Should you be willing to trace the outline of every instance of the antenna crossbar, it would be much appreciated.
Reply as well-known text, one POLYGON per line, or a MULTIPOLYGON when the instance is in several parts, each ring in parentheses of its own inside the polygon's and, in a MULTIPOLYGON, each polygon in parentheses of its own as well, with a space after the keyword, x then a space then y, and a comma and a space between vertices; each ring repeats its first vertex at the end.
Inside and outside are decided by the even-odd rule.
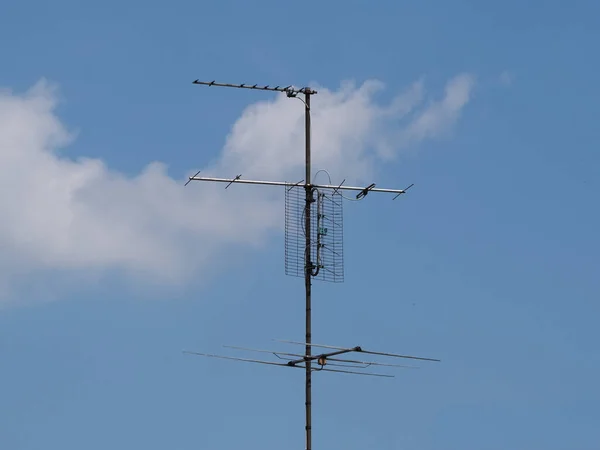
MULTIPOLYGON (((226 359, 232 361, 245 362, 275 366, 309 370, 311 372, 333 372, 389 378, 393 379, 394 375, 382 373, 367 372, 363 370, 372 366, 418 369, 418 366, 410 366, 399 364, 393 364, 374 361, 367 361, 352 359, 339 358, 339 356, 351 353, 364 353, 387 357, 416 359, 424 361, 440 361, 436 359, 380 352, 368 351, 359 346, 353 347, 338 347, 330 345, 310 344, 314 348, 336 349, 328 352, 311 354, 307 352, 303 355, 295 353, 290 353, 277 350, 267 350, 227 345, 223 347, 246 351, 262 353, 270 353, 280 361, 269 361, 269 360, 220 355, 212 353, 203 353, 184 350, 187 354, 211 358, 226 359)), ((304 342, 290 341, 279 341, 284 343, 306 345, 304 342)))
MULTIPOLYGON (((372 366, 416 369, 420 367, 371 361, 340 358, 338 356, 355 352, 388 357, 405 358, 428 361, 440 361, 435 359, 363 350, 361 346, 349 347, 339 347, 327 345, 311 344, 313 348, 324 348, 336 350, 323 353, 314 353, 298 354, 275 350, 268 350, 226 345, 224 347, 245 351, 264 353, 270 353, 280 361, 273 361, 250 358, 229 356, 191 351, 184 351, 183 353, 199 356, 266 365, 307 369, 311 372, 333 372, 382 377, 393 377, 393 375, 361 371, 372 366), (330 366, 339 368, 331 370, 330 366), (311 366, 312 362, 316 366, 311 366)), ((284 343, 305 345, 305 343, 294 341, 279 341, 284 343)))
POLYGON ((256 84, 238 84, 222 83, 214 81, 206 82, 208 81, 201 81, 197 79, 192 83, 194 84, 210 86, 225 87, 244 89, 268 91, 272 91, 285 93, 289 96, 294 96, 298 94, 307 94, 312 95, 318 92, 308 87, 298 89, 290 85, 288 86, 272 86, 266 85, 260 86, 256 84))
MULTIPOLYGON (((289 182, 279 181, 253 180, 237 178, 227 178, 205 177, 191 176, 188 181, 198 181, 215 182, 231 184, 239 183, 244 184, 275 186, 282 186, 289 187, 302 186, 307 187, 306 183, 289 182)), ((393 189, 370 187, 361 187, 341 185, 313 184, 308 185, 308 186, 319 189, 332 189, 337 191, 340 190, 365 192, 376 192, 400 194, 406 193, 406 189, 393 189)))
MULTIPOLYGON (((359 346, 357 346, 350 348, 319 344, 311 343, 311 347, 339 350, 345 352, 355 352, 376 355, 392 357, 401 358, 413 359, 427 361, 440 362, 439 359, 420 357, 408 355, 404 355, 384 352, 379 352, 366 350, 359 346)), ((306 343, 302 342, 287 340, 274 340, 276 341, 284 343, 300 345, 306 345, 306 343)))

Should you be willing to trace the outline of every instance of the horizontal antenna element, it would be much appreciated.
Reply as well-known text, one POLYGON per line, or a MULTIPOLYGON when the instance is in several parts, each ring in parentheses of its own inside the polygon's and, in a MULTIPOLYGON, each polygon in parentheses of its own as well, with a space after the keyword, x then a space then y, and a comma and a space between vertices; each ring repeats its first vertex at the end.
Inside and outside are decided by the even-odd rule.
POLYGON ((198 80, 193 81, 193 84, 212 86, 246 89, 268 91, 273 91, 285 93, 291 97, 295 96, 300 93, 301 94, 305 94, 312 95, 317 94, 317 91, 307 87, 302 88, 298 89, 290 85, 285 87, 277 86, 272 87, 268 85, 263 86, 247 84, 238 84, 220 83, 215 81, 205 82, 207 81, 202 81, 198 80))
MULTIPOLYGON (((340 358, 338 356, 351 353, 363 353, 372 355, 440 362, 435 359, 364 350, 359 346, 346 348, 324 345, 308 344, 313 347, 320 348, 335 349, 333 351, 315 354, 302 354, 232 346, 223 346, 234 349, 262 353, 270 353, 278 358, 280 362, 257 359, 236 357, 188 351, 182 353, 199 356, 268 365, 307 369, 307 363, 313 362, 318 366, 311 366, 311 372, 332 372, 391 378, 395 375, 367 372, 347 369, 363 369, 373 366, 403 368, 409 368, 414 369, 419 367, 370 361, 340 358), (337 369, 331 369, 325 366, 339 367, 337 369)), ((293 344, 308 345, 304 343, 294 341, 278 341, 293 344)))
MULTIPOLYGON (((421 360, 437 362, 442 362, 438 359, 427 358, 405 355, 394 354, 390 353, 369 351, 363 349, 359 346, 351 348, 338 347, 329 345, 320 345, 312 343, 310 345, 313 347, 330 349, 334 349, 342 351, 351 351, 364 353, 368 354, 402 358, 421 360)), ((275 340, 275 341, 284 343, 295 344, 304 346, 309 344, 302 342, 284 340, 275 340)))
MULTIPOLYGON (((201 181, 226 183, 230 184, 235 183, 260 185, 273 186, 282 186, 291 187, 300 186, 307 187, 306 183, 302 182, 299 183, 279 181, 251 180, 242 179, 237 177, 233 179, 229 178, 201 177, 197 176, 199 172, 195 176, 189 177, 186 184, 192 181, 201 181)), ((366 188, 364 187, 360 187, 341 185, 332 185, 310 184, 311 187, 322 189, 331 189, 335 191, 343 190, 348 191, 360 191, 361 195, 363 191, 372 192, 392 193, 400 195, 405 193, 408 188, 404 189, 393 189, 375 188, 375 183, 366 188)), ((414 185, 410 184, 409 188, 414 185)), ((361 198, 365 196, 366 195, 362 195, 361 198)))

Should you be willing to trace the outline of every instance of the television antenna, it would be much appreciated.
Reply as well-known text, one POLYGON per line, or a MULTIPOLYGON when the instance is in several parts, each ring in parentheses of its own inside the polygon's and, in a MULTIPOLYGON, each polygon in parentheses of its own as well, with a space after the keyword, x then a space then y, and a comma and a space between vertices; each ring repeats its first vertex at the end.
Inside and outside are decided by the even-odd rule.
POLYGON ((230 178, 200 177, 200 170, 186 182, 186 186, 192 181, 226 183, 225 189, 236 183, 244 184, 285 187, 285 266, 287 275, 305 277, 305 338, 304 342, 292 341, 279 341, 284 343, 304 346, 304 354, 297 353, 226 346, 233 349, 271 354, 278 359, 272 361, 185 351, 185 353, 206 357, 285 367, 305 369, 305 426, 306 450, 312 450, 312 372, 321 371, 380 377, 394 377, 390 374, 361 371, 370 367, 416 367, 358 359, 339 358, 343 355, 353 354, 440 362, 436 359, 365 350, 361 347, 339 347, 312 343, 312 294, 311 287, 313 278, 328 282, 343 282, 343 220, 342 209, 343 191, 357 191, 356 200, 362 200, 371 192, 389 193, 394 194, 393 200, 405 193, 413 184, 404 189, 389 189, 377 188, 375 182, 365 187, 348 186, 343 183, 336 185, 311 183, 311 97, 318 92, 310 87, 278 86, 222 83, 196 80, 192 84, 285 93, 288 98, 296 98, 303 102, 305 113, 305 179, 299 182, 256 180, 242 179, 242 173, 230 178), (325 350, 313 355, 312 348, 325 350))

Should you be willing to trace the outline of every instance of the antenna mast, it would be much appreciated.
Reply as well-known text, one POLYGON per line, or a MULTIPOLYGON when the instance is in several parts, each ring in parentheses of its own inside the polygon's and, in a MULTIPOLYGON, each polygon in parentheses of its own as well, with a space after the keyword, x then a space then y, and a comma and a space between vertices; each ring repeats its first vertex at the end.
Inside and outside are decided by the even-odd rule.
MULTIPOLYGON (((358 347, 347 348, 326 346, 316 346, 312 344, 312 309, 311 302, 312 278, 318 276, 320 271, 330 271, 329 275, 322 273, 322 279, 326 281, 341 281, 341 242, 339 252, 335 252, 336 241, 331 241, 331 249, 325 242, 328 230, 322 225, 326 215, 322 213, 327 201, 334 216, 336 211, 341 211, 341 196, 339 191, 358 191, 356 199, 362 199, 370 192, 384 192, 396 194, 395 199, 413 185, 405 189, 384 189, 376 188, 374 183, 366 187, 343 186, 343 182, 338 186, 313 184, 311 178, 311 97, 318 92, 308 87, 298 89, 291 86, 267 86, 210 82, 195 80, 192 84, 278 92, 284 93, 290 98, 297 98, 304 103, 305 115, 305 178, 303 182, 295 183, 275 181, 247 180, 241 179, 241 174, 232 179, 223 178, 199 177, 197 173, 189 179, 186 185, 191 181, 203 181, 227 183, 226 188, 235 183, 280 186, 286 186, 286 273, 294 275, 293 270, 287 265, 299 267, 302 260, 302 271, 298 270, 296 275, 303 273, 305 285, 305 339, 303 343, 288 341, 284 342, 304 345, 305 355, 257 350, 261 352, 272 353, 280 359, 288 359, 288 363, 279 363, 190 352, 197 355, 251 362, 300 368, 305 368, 305 426, 306 450, 312 450, 312 371, 326 371, 390 377, 391 375, 372 374, 336 369, 325 369, 326 360, 338 361, 329 365, 364 368, 372 365, 395 366, 387 364, 330 358, 329 357, 351 352, 360 352, 378 355, 436 361, 432 359, 405 356, 378 352, 367 352, 358 347), (293 234, 288 228, 289 216, 288 203, 292 203, 290 192, 304 187, 304 196, 302 209, 297 215, 296 220, 303 221, 303 224, 293 223, 299 237, 304 236, 303 250, 296 252, 288 251, 294 236, 287 238, 293 234), (338 351, 312 356, 312 347, 334 348, 338 351), (321 253, 327 250, 334 256, 330 256, 331 267, 326 267, 322 262, 328 258, 321 253), (300 359, 289 359, 281 355, 295 356, 300 359), (321 368, 315 368, 311 365, 314 360, 321 368), (316 242, 312 242, 314 233, 316 242), (297 96, 303 94, 304 99, 297 96), (357 363, 361 365, 345 365, 357 363), (313 207, 316 202, 316 212, 313 207)), ((341 228, 341 217, 332 224, 341 228)))
MULTIPOLYGON (((311 183, 311 120, 310 101, 313 91, 309 90, 305 92, 305 183, 306 201, 305 212, 305 225, 306 243, 305 250, 306 254, 305 261, 305 304, 306 308, 305 317, 305 353, 307 357, 311 357, 311 345, 312 337, 311 322, 312 318, 311 301, 311 288, 313 272, 313 267, 311 251, 311 205, 314 201, 311 183)), ((306 450, 312 450, 312 383, 311 360, 306 360, 305 395, 305 422, 306 450)))

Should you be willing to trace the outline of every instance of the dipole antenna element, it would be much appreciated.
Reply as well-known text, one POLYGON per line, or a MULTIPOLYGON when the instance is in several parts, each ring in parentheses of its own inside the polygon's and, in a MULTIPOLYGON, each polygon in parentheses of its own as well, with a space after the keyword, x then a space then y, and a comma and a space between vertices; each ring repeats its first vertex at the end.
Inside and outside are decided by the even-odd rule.
POLYGON ((321 346, 312 344, 312 278, 333 282, 343 282, 343 237, 342 192, 355 191, 357 200, 364 199, 369 193, 376 192, 397 194, 394 199, 409 189, 378 189, 374 183, 361 187, 327 184, 313 184, 311 178, 311 97, 318 92, 310 87, 297 88, 291 85, 228 84, 219 82, 194 80, 193 84, 211 87, 223 87, 284 93, 289 98, 298 98, 303 102, 305 114, 305 169, 304 180, 298 182, 255 180, 243 179, 241 174, 228 178, 202 177, 197 173, 188 179, 187 184, 192 181, 226 183, 226 189, 235 184, 281 186, 286 189, 286 274, 303 277, 305 286, 305 338, 303 342, 289 342, 304 346, 304 354, 254 350, 271 353, 279 359, 290 358, 285 363, 223 356, 201 353, 196 354, 203 356, 289 367, 300 368, 305 371, 305 426, 306 450, 312 450, 312 373, 316 371, 337 372, 387 377, 391 375, 363 372, 349 368, 359 369, 374 366, 387 366, 374 361, 350 360, 338 356, 351 352, 382 356, 427 359, 377 352, 368 352, 359 347, 348 348, 324 346, 335 351, 313 355, 312 348, 321 346))

